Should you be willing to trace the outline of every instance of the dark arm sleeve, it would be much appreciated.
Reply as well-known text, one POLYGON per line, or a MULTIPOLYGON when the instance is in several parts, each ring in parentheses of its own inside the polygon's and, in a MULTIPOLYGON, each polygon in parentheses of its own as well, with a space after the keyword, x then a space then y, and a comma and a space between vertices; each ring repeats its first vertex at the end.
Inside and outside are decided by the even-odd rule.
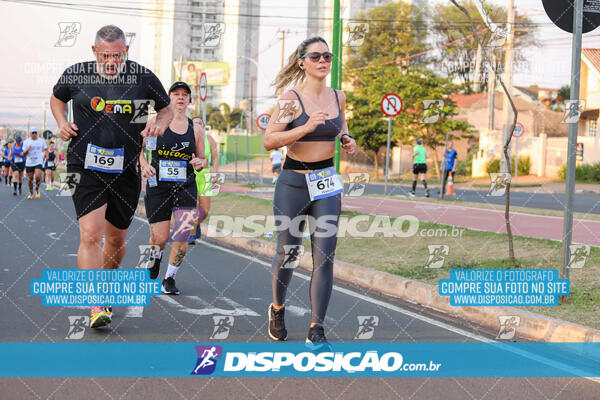
POLYGON ((70 74, 71 66, 66 70, 65 70, 53 88, 53 95, 60 100, 66 103, 71 99, 71 93, 70 82, 71 72, 70 74))
POLYGON ((166 92, 162 84, 156 75, 149 70, 148 73, 145 77, 147 90, 147 94, 149 99, 153 99, 155 103, 154 109, 158 111, 169 105, 170 101, 170 98, 166 92))

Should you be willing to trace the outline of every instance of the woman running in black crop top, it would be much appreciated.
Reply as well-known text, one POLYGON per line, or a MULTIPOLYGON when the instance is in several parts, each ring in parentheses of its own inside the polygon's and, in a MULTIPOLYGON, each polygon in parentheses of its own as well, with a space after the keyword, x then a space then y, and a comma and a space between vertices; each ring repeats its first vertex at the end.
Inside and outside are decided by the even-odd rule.
POLYGON ((341 184, 333 167, 336 137, 341 139, 343 149, 352 154, 356 147, 354 139, 347 133, 348 129, 345 118, 345 96, 343 92, 326 87, 326 79, 329 73, 333 56, 325 40, 319 37, 312 37, 302 42, 290 58, 287 66, 279 73, 273 84, 279 91, 291 84, 297 84, 294 89, 284 94, 278 102, 265 134, 264 145, 267 150, 287 146, 287 156, 276 185, 273 204, 274 214, 285 222, 277 228, 277 250, 272 263, 272 276, 273 302, 269 307, 269 337, 274 340, 285 340, 287 336, 284 320, 284 306, 286 294, 295 267, 302 252, 302 241, 306 218, 309 220, 313 266, 310 286, 311 312, 311 323, 306 341, 317 347, 327 346, 323 324, 333 285, 333 262, 337 240, 337 228, 341 207, 341 184))

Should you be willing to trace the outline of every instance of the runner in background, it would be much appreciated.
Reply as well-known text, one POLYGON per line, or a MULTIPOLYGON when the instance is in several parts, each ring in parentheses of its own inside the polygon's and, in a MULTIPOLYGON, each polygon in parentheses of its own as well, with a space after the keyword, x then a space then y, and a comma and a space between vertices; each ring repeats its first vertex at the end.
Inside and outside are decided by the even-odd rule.
POLYGON ((16 196, 17 194, 17 187, 18 189, 18 195, 22 195, 22 188, 23 172, 25 168, 25 160, 23 152, 23 144, 21 136, 16 136, 15 141, 11 149, 10 155, 12 160, 11 168, 13 172, 13 187, 14 185, 13 195, 16 196))
POLYGON ((175 278, 187 252, 189 234, 193 231, 196 218, 191 217, 196 215, 197 193, 194 171, 207 167, 208 163, 204 157, 205 145, 202 129, 186 117, 186 110, 191 100, 191 90, 185 82, 174 82, 169 91, 174 117, 163 136, 157 138, 155 148, 151 150, 151 160, 149 164, 141 151, 139 158, 143 177, 149 179, 144 200, 147 218, 150 225, 150 245, 159 245, 160 253, 154 255, 152 264, 149 269, 151 278, 156 279, 159 275, 162 256, 168 240, 172 239, 168 262, 168 268, 162 283, 162 293, 176 295, 181 293, 175 284, 175 278), (174 219, 172 235, 170 225, 172 215, 174 219))
POLYGON ((193 233, 190 237, 188 243, 194 245, 196 240, 201 238, 201 233, 200 224, 205 220, 209 213, 211 205, 211 197, 213 196, 212 187, 214 180, 210 173, 218 173, 219 169, 219 161, 217 144, 210 134, 206 133, 204 124, 201 117, 194 117, 192 120, 195 127, 198 126, 204 134, 205 138, 205 158, 209 161, 210 168, 206 168, 196 172, 196 181, 198 192, 197 207, 199 215, 197 223, 193 233))
POLYGON ((446 186, 449 175, 454 179, 454 175, 456 166, 457 153, 455 149, 453 149, 453 141, 448 141, 444 159, 444 172, 442 188, 442 193, 445 193, 446 186))
POLYGON ((3 141, 1 153, 0 154, 2 158, 2 175, 5 185, 11 185, 12 183, 11 166, 10 168, 11 162, 9 142, 3 141))
POLYGON ((54 190, 54 183, 56 167, 56 163, 55 142, 50 140, 47 154, 45 160, 44 164, 45 176, 46 190, 54 190))
POLYGON ((417 180, 420 175, 423 185, 425 189, 426 193, 425 197, 430 197, 430 193, 427 186, 426 175, 427 171, 426 158, 426 150, 423 145, 423 138, 416 138, 416 146, 414 146, 413 151, 414 160, 413 167, 413 176, 412 189, 409 193, 410 197, 415 197, 415 193, 417 184, 417 180))
POLYGON ((25 140, 23 146, 24 151, 23 153, 26 157, 25 166, 28 180, 29 194, 26 199, 40 198, 39 188, 42 180, 43 170, 42 172, 47 145, 44 139, 39 138, 37 128, 31 128, 30 138, 25 140), (35 191, 34 188, 34 178, 35 180, 35 191))
MULTIPOLYGON (((67 174, 80 177, 71 196, 78 220, 80 236, 77 262, 79 269, 118 269, 126 253, 126 235, 137 207, 141 188, 141 180, 138 166, 143 137, 154 137, 162 135, 172 119, 173 113, 169 106, 170 99, 157 76, 142 65, 127 59, 128 48, 124 31, 113 25, 107 25, 98 30, 92 48, 94 60, 75 64, 67 68, 54 87, 50 102, 52 113, 60 129, 59 134, 62 140, 68 142, 67 174), (67 103, 72 99, 74 122, 69 122, 66 117, 67 103), (147 123, 150 105, 158 113, 153 123, 147 123)), ((98 328, 111 322, 112 310, 109 304, 98 304, 91 307, 90 328, 98 328)))
POLYGON ((272 172, 274 176, 273 175, 272 183, 275 184, 281 171, 281 166, 283 158, 284 158, 282 153, 279 148, 275 148, 270 154, 270 158, 272 163, 272 172))

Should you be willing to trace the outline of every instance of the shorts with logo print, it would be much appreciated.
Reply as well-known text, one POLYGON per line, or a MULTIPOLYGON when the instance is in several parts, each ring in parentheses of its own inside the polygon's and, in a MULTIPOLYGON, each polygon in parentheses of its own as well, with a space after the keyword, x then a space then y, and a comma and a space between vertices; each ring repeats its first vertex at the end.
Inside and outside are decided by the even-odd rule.
POLYGON ((151 187, 147 186, 146 193, 144 200, 146 211, 146 215, 149 223, 154 223, 171 220, 173 207, 186 207, 195 208, 197 203, 197 187, 195 181, 184 185, 180 185, 167 187, 156 186, 158 187, 151 187))
POLYGON ((141 178, 136 169, 126 169, 121 173, 106 173, 87 169, 78 165, 68 165, 67 170, 67 175, 74 174, 79 174, 79 181, 76 185, 72 197, 78 219, 92 211, 107 204, 105 219, 119 229, 127 229, 132 221, 138 202, 141 190, 141 178))

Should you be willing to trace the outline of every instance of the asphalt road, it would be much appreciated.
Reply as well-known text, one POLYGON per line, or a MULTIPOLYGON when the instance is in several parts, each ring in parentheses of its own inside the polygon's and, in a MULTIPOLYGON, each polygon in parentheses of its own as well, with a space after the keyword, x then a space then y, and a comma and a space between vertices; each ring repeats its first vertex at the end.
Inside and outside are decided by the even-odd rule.
MULTIPOLYGON (((0 324, 0 339, 4 342, 151 342, 266 341, 266 312, 271 296, 269 263, 249 256, 208 244, 199 243, 191 248, 177 277, 180 296, 153 298, 150 306, 143 309, 132 307, 115 308, 113 323, 107 328, 96 330, 86 328, 80 338, 69 337, 70 321, 89 315, 88 309, 67 307, 43 307, 39 298, 29 295, 29 280, 40 277, 44 268, 75 268, 79 234, 70 198, 48 195, 44 190, 39 201, 13 197, 7 187, 0 186, 0 324), (234 318, 228 337, 219 340, 211 337, 215 326, 213 316, 229 316, 234 318)), ((355 399, 374 398, 449 399, 600 399, 600 384, 587 379, 559 378, 440 378, 436 379, 416 378, 246 378, 242 379, 190 378, 4 378, 0 380, 0 399, 40 399, 125 398, 129 399, 192 398, 332 398, 355 399)), ((369 341, 430 342, 457 342, 493 339, 496 333, 474 326, 463 320, 455 320, 395 299, 336 282, 326 321, 326 332, 331 342, 357 340, 358 316, 378 316, 379 323, 369 341)), ((304 341, 310 320, 308 289, 309 279, 306 271, 298 270, 288 292, 286 320, 290 341, 304 341)), ((128 234, 128 250, 122 267, 133 268, 139 262, 139 246, 147 243, 149 231, 146 221, 134 219, 128 234)), ((169 354, 156 354, 168 362, 169 354)))
MULTIPOLYGON (((531 208, 563 211, 565 206, 566 198, 564 194, 544 193, 537 193, 533 187, 530 191, 511 191, 511 206, 531 208)), ((492 196, 487 196, 488 190, 461 190, 455 189, 456 195, 448 198, 449 201, 456 200, 469 202, 482 203, 501 205, 505 205, 505 196, 496 197, 492 196)), ((574 212, 594 214, 600 214, 600 195, 593 193, 575 193, 574 212)), ((412 187, 405 185, 390 184, 388 187, 388 195, 393 196, 407 196, 412 187)), ((377 194, 382 196, 385 192, 385 185, 377 183, 369 183, 364 192, 365 195, 372 195, 377 194)), ((432 197, 439 197, 439 181, 429 181, 428 183, 432 197)), ((421 182, 418 182, 416 193, 416 197, 425 197, 425 191, 421 182)), ((238 173, 238 182, 245 182, 247 179, 246 174, 238 173)), ((234 182, 234 174, 226 173, 226 180, 234 182)), ((259 181, 258 177, 251 174, 251 181, 259 181)), ((264 178, 263 183, 270 183, 271 180, 264 178)), ((349 187, 345 184, 345 190, 349 187)))

